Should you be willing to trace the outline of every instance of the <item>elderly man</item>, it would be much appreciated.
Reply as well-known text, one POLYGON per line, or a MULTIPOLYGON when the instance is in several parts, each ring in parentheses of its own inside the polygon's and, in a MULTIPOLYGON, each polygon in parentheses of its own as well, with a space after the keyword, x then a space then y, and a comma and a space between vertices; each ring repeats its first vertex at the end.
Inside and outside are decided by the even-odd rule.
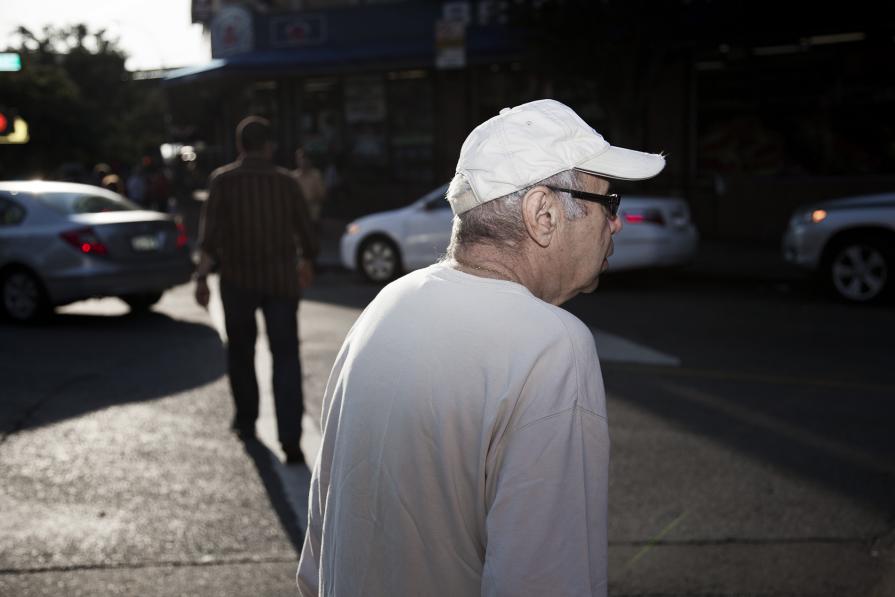
POLYGON ((312 477, 308 529, 298 569, 298 583, 302 595, 460 597, 478 595, 546 596, 607 594, 607 496, 609 449, 604 390, 593 338, 587 325, 557 306, 581 292, 593 292, 612 252, 612 236, 623 227, 617 216, 619 196, 609 194, 609 178, 636 180, 656 176, 664 166, 664 157, 613 147, 566 106, 549 99, 506 109, 474 130, 465 141, 447 198, 455 214, 451 243, 445 261, 408 275, 386 287, 356 321, 337 358, 324 396, 323 443, 312 477))

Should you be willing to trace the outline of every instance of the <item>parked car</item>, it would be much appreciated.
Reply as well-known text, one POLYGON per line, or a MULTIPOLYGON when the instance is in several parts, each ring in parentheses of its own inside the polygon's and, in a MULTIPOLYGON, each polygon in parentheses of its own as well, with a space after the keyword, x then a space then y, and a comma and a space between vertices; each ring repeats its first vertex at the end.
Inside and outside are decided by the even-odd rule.
MULTIPOLYGON (((449 243, 453 216, 445 196, 448 187, 445 183, 403 208, 367 215, 349 223, 341 239, 341 261, 346 268, 360 272, 367 280, 378 283, 386 282, 407 271, 427 266, 443 256, 449 243)), ((694 256, 698 243, 698 233, 692 222, 687 203, 680 198, 631 196, 624 195, 619 212, 625 223, 623 230, 616 236, 614 253, 610 260, 610 271, 681 265, 688 263, 694 256)))
POLYGON ((819 272, 826 286, 837 296, 849 302, 864 303, 879 301, 891 293, 893 286, 892 276, 895 265, 895 192, 843 198, 800 207, 792 215, 782 243, 784 259, 793 264, 819 272))
POLYGON ((0 183, 0 308, 13 320, 25 322, 39 318, 53 307, 93 297, 120 297, 135 311, 147 310, 160 299, 166 289, 188 281, 193 269, 186 232, 182 224, 170 215, 142 209, 119 194, 95 186, 60 182, 28 181, 0 183))

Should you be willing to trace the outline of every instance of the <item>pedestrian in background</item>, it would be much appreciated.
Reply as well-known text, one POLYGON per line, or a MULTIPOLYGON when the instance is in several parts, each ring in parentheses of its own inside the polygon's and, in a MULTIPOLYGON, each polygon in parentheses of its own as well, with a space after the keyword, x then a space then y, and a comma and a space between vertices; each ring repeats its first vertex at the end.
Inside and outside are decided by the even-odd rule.
POLYGON ((321 171, 313 165, 307 157, 303 148, 298 148, 295 152, 296 169, 293 171, 301 186, 305 200, 307 204, 312 221, 318 225, 326 198, 326 189, 321 171))
POLYGON ((132 168, 131 172, 126 181, 126 191, 129 199, 141 206, 146 207, 146 202, 147 184, 145 174, 145 168, 142 160, 132 168))
POLYGON ((299 352, 297 312, 302 291, 311 281, 317 244, 300 186, 290 172, 274 165, 272 158, 274 151, 271 126, 268 120, 255 116, 242 119, 235 132, 240 156, 236 161, 214 171, 209 178, 209 193, 200 218, 200 258, 196 273, 196 301, 204 307, 208 305, 210 294, 206 279, 215 264, 219 265, 221 298, 225 317, 229 381, 235 404, 234 431, 243 439, 254 439, 259 407, 259 393, 255 369, 256 311, 260 308, 264 316, 269 345, 273 359, 273 387, 279 439, 288 463, 305 464, 300 445, 303 406, 302 373, 299 352))
POLYGON ((125 191, 124 186, 120 178, 117 174, 109 174, 103 177, 101 185, 104 188, 123 195, 125 191))
POLYGON ((506 110, 476 128, 465 141, 447 197, 455 215, 450 246, 444 261, 407 275, 384 288, 355 322, 336 359, 324 396, 322 446, 312 477, 307 532, 296 577, 302 595, 465 597, 501 595, 551 597, 607 594, 607 517, 609 446, 604 389, 592 332, 584 323, 558 306, 579 293, 595 291, 613 248, 612 236, 622 228, 618 195, 608 195, 610 177, 636 181, 657 175, 664 167, 664 157, 613 147, 564 104, 543 99, 506 110))

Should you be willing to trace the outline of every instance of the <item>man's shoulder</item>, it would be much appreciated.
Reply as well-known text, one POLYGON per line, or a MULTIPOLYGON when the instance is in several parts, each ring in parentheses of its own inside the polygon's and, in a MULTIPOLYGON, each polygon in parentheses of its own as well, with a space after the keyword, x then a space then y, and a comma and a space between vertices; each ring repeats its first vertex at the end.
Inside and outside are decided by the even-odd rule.
POLYGON ((213 181, 217 179, 223 178, 239 170, 240 162, 232 162, 219 167, 212 171, 209 177, 209 182, 213 181))
POLYGON ((389 285, 393 291, 413 293, 427 282, 440 283, 434 293, 442 300, 449 300, 467 310, 467 318, 474 312, 484 325, 495 327, 525 323, 521 328, 533 336, 570 336, 576 339, 592 339, 592 333, 589 327, 576 316, 565 309, 543 301, 522 286, 473 277, 454 270, 444 263, 438 263, 412 272, 389 285))
POLYGON ((278 166, 274 166, 272 170, 272 175, 277 177, 279 179, 285 179, 288 184, 292 184, 298 187, 299 185, 299 181, 298 177, 294 171, 278 166))

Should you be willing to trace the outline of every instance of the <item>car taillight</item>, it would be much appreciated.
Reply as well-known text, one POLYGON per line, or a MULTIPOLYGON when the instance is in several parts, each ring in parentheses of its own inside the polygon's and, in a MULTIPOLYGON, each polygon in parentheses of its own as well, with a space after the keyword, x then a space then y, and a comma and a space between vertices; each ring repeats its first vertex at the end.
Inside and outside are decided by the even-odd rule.
POLYGON ((623 214, 626 223, 635 224, 646 223, 650 223, 658 225, 665 225, 665 220, 661 211, 657 209, 633 209, 629 210, 625 210, 623 214))
POLYGON ((73 246, 84 254, 104 256, 108 254, 108 250, 105 244, 100 241, 93 229, 88 227, 60 233, 61 238, 73 246))
POLYGON ((188 245, 188 238, 185 226, 182 222, 178 221, 177 220, 176 225, 177 231, 178 233, 176 241, 176 248, 182 248, 188 245))

